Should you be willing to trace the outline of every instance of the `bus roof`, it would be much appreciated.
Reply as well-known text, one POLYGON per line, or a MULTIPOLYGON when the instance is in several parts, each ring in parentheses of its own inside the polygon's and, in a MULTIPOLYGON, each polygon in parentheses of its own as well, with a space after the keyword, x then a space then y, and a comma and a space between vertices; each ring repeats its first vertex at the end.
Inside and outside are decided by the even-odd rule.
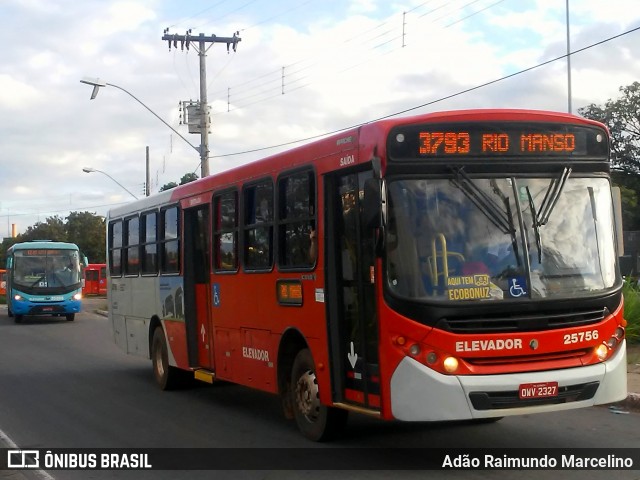
POLYGON ((64 242, 46 241, 39 241, 33 241, 18 243, 11 246, 8 250, 26 250, 31 249, 70 250, 80 250, 76 244, 64 242))

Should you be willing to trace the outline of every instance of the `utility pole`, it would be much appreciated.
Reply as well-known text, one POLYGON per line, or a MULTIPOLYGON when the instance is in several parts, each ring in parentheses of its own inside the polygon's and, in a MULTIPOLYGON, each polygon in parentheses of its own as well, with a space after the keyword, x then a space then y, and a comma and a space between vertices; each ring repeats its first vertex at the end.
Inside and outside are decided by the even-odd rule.
POLYGON ((208 137, 210 121, 209 117, 207 101, 206 64, 206 52, 214 43, 225 43, 227 46, 227 53, 229 53, 231 47, 235 53, 238 43, 242 39, 238 36, 239 32, 234 33, 232 37, 217 37, 216 35, 206 36, 202 33, 196 36, 192 35, 189 29, 185 35, 169 34, 165 28, 162 40, 168 42, 170 51, 172 46, 177 49, 179 43, 182 51, 186 45, 187 52, 192 43, 199 56, 200 70, 200 97, 198 108, 200 117, 199 132, 201 136, 200 154, 201 162, 201 179, 209 175, 209 156, 208 137), (212 44, 207 47, 208 43, 212 44))

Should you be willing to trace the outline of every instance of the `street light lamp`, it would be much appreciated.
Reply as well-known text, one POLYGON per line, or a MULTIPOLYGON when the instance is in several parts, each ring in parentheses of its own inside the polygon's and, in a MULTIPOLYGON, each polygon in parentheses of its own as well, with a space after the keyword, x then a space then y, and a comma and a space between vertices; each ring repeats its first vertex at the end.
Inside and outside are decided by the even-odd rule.
POLYGON ((89 167, 85 167, 81 170, 86 173, 90 173, 97 172, 104 174, 126 191, 137 200, 139 198, 135 195, 125 187, 119 182, 112 177, 112 176, 105 172, 94 168, 89 167))
POLYGON ((202 171, 205 172, 205 166, 206 168, 206 175, 202 174, 201 177, 208 176, 208 158, 206 158, 206 149, 199 148, 190 142, 156 113, 133 94, 120 86, 110 83, 102 81, 99 79, 94 79, 85 77, 79 82, 93 86, 93 90, 90 98, 91 100, 95 99, 99 91, 100 87, 110 86, 118 89, 126 93, 140 104, 157 118, 190 146, 200 154, 202 171))

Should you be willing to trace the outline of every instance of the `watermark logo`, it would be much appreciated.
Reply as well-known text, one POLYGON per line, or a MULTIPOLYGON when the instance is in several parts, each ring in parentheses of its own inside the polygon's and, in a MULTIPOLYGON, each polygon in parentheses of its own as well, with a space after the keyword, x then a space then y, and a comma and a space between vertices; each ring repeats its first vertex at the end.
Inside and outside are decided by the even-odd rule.
POLYGON ((39 459, 40 453, 38 450, 7 450, 7 467, 9 468, 22 469, 39 468, 40 463, 39 459))

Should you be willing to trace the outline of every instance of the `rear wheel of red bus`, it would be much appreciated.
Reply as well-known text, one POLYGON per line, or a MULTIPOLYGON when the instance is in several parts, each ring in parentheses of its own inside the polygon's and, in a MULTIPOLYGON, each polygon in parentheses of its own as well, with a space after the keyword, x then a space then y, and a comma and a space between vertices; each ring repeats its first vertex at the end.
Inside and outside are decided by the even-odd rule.
POLYGON ((168 358, 168 350, 164 333, 162 327, 157 327, 154 331, 151 348, 151 354, 154 376, 158 384, 162 390, 170 390, 175 388, 179 385, 181 371, 174 367, 169 365, 168 358))
POLYGON ((319 391, 313 358, 308 349, 302 349, 297 355, 294 361, 292 371, 292 389, 294 417, 301 432, 308 438, 314 441, 326 441, 341 433, 347 423, 348 411, 325 406, 320 403, 319 391))

